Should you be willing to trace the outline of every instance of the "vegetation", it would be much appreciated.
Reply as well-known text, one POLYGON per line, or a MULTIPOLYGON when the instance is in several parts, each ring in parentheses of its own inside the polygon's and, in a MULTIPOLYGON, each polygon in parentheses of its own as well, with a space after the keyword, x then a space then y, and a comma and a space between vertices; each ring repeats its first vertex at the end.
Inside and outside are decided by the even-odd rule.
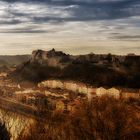
POLYGON ((41 121, 37 120, 35 125, 30 130, 29 136, 25 136, 19 137, 23 140, 77 140, 129 140, 127 139, 134 140, 139 140, 140 138, 140 125, 139 112, 131 106, 127 104, 124 102, 117 100, 113 98, 104 96, 104 97, 94 99, 89 103, 85 101, 83 101, 79 107, 75 112, 65 115, 61 112, 62 113, 58 112, 57 113, 50 116, 50 118, 47 118, 45 124, 40 122, 41 121))

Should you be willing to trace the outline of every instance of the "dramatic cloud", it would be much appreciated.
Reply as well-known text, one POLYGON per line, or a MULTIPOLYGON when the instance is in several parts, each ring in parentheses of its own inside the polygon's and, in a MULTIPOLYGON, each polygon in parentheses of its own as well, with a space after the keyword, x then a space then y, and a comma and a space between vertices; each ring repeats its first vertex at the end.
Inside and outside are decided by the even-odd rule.
POLYGON ((77 53, 85 53, 88 51, 94 51, 98 53, 112 52, 113 53, 127 53, 130 51, 126 48, 132 48, 129 50, 140 54, 140 40, 140 0, 0 0, 0 40, 1 42, 0 47, 6 47, 0 50, 10 50, 8 51, 3 51, 10 53, 15 51, 15 53, 20 53, 21 48, 24 47, 25 49, 24 53, 29 53, 33 49, 41 48, 45 49, 54 47, 68 52, 77 53))

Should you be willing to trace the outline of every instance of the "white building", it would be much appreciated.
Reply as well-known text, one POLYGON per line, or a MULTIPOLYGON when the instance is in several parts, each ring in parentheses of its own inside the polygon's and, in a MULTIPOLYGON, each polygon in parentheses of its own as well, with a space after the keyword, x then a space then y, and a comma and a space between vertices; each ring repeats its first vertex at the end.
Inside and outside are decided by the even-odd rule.
POLYGON ((99 97, 107 94, 107 90, 105 88, 101 87, 99 88, 97 88, 96 93, 97 97, 98 95, 99 97))
POLYGON ((118 89, 114 88, 111 88, 107 90, 107 94, 108 96, 112 96, 118 99, 120 98, 120 91, 118 89))

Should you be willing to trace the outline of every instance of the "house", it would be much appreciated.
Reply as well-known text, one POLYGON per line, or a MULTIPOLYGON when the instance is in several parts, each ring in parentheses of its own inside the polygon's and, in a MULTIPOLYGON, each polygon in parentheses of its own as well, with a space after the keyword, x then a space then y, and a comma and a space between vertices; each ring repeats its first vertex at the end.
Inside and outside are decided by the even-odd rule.
POLYGON ((114 88, 111 88, 107 90, 107 95, 112 96, 118 99, 120 98, 120 91, 118 89, 114 88))
POLYGON ((62 81, 58 80, 57 82, 56 80, 57 86, 57 88, 64 89, 64 85, 62 81))
POLYGON ((88 93, 88 89, 86 85, 83 85, 81 88, 81 93, 86 94, 88 93))
POLYGON ((64 89, 69 90, 74 92, 78 92, 78 88, 76 83, 74 82, 64 82, 64 89))
POLYGON ((107 90, 105 88, 101 87, 99 88, 97 88, 96 93, 97 96, 102 96, 107 94, 107 90))

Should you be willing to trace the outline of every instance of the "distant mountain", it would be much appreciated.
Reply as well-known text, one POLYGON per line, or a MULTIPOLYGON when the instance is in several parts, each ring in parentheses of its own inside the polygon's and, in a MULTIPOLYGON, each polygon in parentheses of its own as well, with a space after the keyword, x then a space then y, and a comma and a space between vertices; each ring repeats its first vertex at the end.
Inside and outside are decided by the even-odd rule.
POLYGON ((130 55, 125 56, 121 56, 109 54, 95 54, 91 53, 86 55, 79 55, 75 56, 63 53, 64 52, 59 51, 55 51, 55 49, 53 49, 49 51, 37 50, 33 51, 32 55, 29 61, 24 62, 22 65, 18 66, 16 72, 13 74, 17 77, 21 77, 19 78, 29 80, 36 82, 37 82, 48 79, 58 79, 73 80, 85 82, 92 85, 99 86, 106 86, 110 87, 115 86, 120 86, 127 87, 140 88, 140 56, 130 55))
POLYGON ((0 55, 0 66, 9 66, 7 67, 12 66, 16 65, 16 66, 24 62, 29 60, 30 59, 30 55, 16 55, 12 56, 4 55, 0 55))

